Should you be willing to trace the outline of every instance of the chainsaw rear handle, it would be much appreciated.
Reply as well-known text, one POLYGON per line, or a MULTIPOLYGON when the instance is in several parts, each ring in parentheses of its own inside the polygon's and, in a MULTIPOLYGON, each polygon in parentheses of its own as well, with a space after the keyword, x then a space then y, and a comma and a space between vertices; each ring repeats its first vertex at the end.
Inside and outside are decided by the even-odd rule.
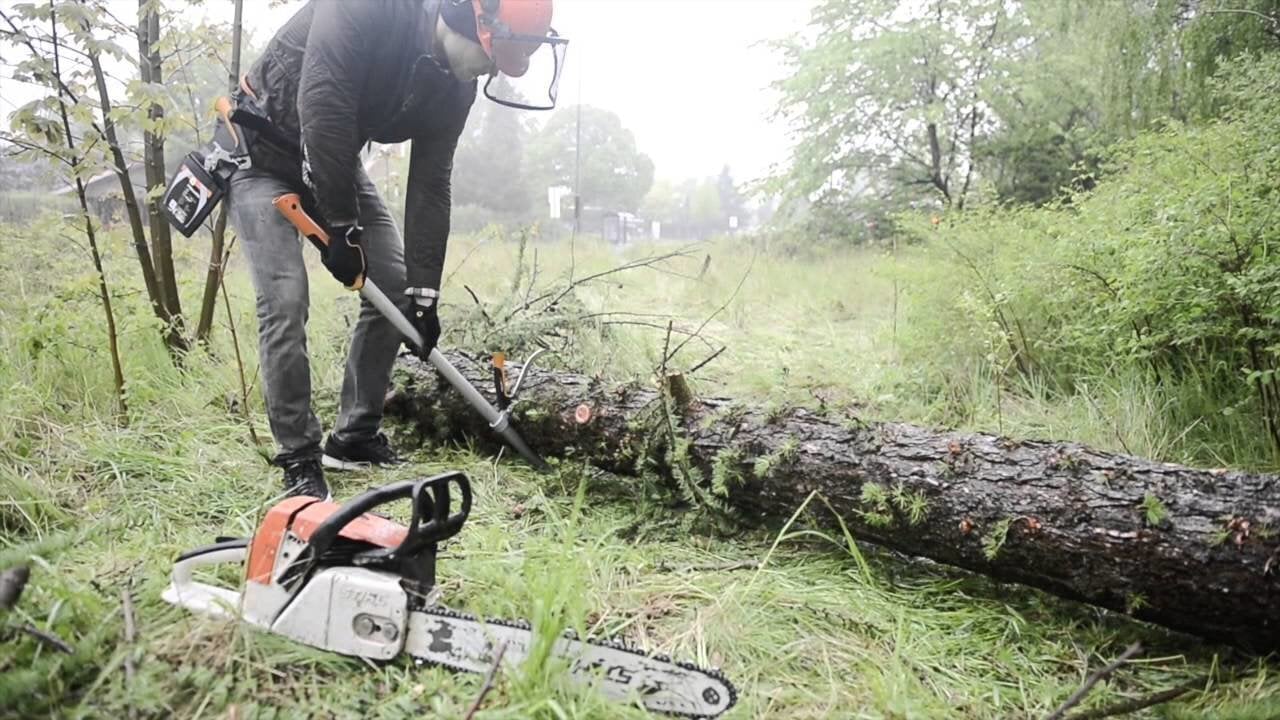
POLYGON ((309 542, 310 556, 316 558, 323 557, 346 525, 362 515, 384 505, 406 499, 412 501, 412 516, 405 539, 396 548, 381 548, 361 553, 359 565, 412 558, 428 545, 433 545, 458 533, 469 515, 472 502, 472 493, 468 478, 463 472, 455 471, 424 479, 404 481, 368 491, 346 503, 312 532, 309 542), (456 485, 461 495, 461 509, 452 513, 450 485, 456 485))
POLYGON ((238 591, 195 581, 192 576, 197 568, 214 565, 243 563, 247 557, 249 543, 248 539, 236 539, 221 542, 189 551, 179 556, 171 573, 171 583, 162 595, 166 601, 204 614, 233 617, 237 614, 241 596, 238 591))

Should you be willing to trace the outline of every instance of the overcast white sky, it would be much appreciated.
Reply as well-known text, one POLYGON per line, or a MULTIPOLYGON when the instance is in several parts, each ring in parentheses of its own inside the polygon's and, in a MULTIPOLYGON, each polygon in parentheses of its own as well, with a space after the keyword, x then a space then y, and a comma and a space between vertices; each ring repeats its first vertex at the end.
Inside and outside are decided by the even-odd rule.
MULTIPOLYGON (((788 142, 784 127, 769 120, 774 98, 767 86, 783 72, 776 55, 759 42, 783 37, 804 27, 814 0, 555 0, 555 25, 560 34, 571 39, 560 94, 560 105, 576 104, 580 85, 583 102, 614 110, 635 133, 641 149, 653 157, 658 177, 673 179, 717 174, 723 164, 730 164, 738 180, 752 179, 786 158, 788 142)), ((272 9, 265 0, 246 0, 245 23, 261 43, 303 3, 297 0, 272 9)), ((12 82, 0 81, 0 109, 6 117, 26 94, 12 82)), ((232 1, 207 0, 209 12, 230 21, 232 1)), ((134 0, 111 0, 124 17, 136 8, 134 0)), ((0 0, 9 7, 13 0, 0 0)))

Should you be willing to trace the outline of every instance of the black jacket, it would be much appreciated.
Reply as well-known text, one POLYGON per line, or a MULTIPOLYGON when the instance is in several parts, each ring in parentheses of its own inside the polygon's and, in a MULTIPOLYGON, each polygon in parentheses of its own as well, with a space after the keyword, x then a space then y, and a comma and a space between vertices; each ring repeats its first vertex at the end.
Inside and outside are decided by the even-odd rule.
POLYGON ((360 150, 367 142, 392 143, 412 140, 404 226, 408 286, 439 289, 449 229, 452 163, 454 152, 476 94, 476 81, 460 82, 448 71, 444 58, 432 57, 439 0, 311 0, 279 30, 248 74, 248 83, 274 122, 288 137, 298 138, 301 152, 260 138, 251 152, 255 166, 310 189, 320 214, 330 226, 355 224, 359 211, 354 185, 361 167, 360 150))

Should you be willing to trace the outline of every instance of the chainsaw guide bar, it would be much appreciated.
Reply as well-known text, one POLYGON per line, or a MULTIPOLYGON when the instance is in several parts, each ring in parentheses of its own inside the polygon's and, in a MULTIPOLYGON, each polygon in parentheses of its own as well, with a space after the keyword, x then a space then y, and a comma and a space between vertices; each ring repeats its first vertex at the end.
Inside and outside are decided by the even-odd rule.
MULTIPOLYGON (((610 699, 624 702, 634 696, 649 710, 696 719, 717 717, 734 705, 737 699, 736 688, 718 669, 705 669, 691 663, 674 661, 666 655, 646 653, 619 640, 582 640, 570 629, 557 638, 552 655, 570 661, 569 673, 583 682, 596 685, 610 699)), ((534 635, 527 622, 498 619, 481 620, 475 616, 438 606, 411 613, 405 651, 416 660, 468 672, 485 673, 490 670, 501 647, 503 663, 517 665, 527 657, 534 635)))

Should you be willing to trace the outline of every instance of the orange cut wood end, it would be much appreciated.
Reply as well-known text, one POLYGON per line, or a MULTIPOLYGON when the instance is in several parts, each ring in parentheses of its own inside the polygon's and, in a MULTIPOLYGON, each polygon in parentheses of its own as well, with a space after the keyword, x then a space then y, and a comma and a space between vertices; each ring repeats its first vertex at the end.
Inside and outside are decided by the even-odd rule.
POLYGON ((586 404, 580 404, 576 409, 574 415, 575 419, 578 424, 585 424, 591 420, 592 416, 591 408, 586 404))

